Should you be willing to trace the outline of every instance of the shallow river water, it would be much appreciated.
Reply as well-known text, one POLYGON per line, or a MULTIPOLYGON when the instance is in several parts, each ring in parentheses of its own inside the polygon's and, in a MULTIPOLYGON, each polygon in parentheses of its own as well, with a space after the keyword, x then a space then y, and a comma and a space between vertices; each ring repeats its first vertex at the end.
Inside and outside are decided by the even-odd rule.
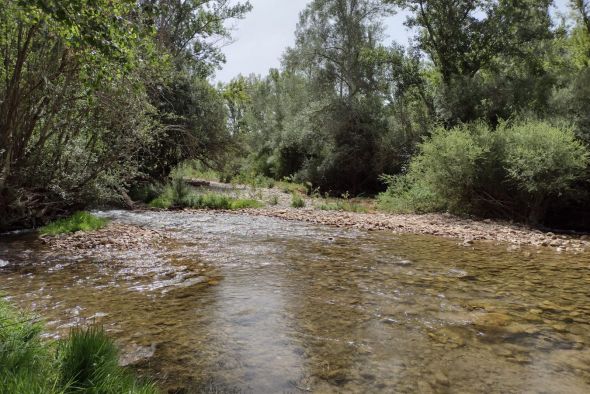
POLYGON ((300 393, 307 392, 590 393, 590 255, 567 255, 545 250, 527 249, 508 251, 506 245, 479 243, 469 248, 444 238, 337 229, 269 218, 216 213, 108 211, 100 214, 117 221, 162 230, 170 238, 154 249, 81 255, 50 252, 31 236, 3 236, 0 242, 0 258, 11 262, 0 270, 0 290, 13 302, 44 317, 48 336, 61 336, 74 326, 92 323, 103 325, 126 353, 122 361, 155 380, 167 392, 195 392, 300 393))

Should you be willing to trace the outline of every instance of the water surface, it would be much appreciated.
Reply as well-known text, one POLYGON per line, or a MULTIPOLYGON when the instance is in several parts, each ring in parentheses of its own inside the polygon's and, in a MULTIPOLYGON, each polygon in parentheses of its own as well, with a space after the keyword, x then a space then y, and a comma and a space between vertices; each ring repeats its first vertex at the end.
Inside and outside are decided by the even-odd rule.
POLYGON ((101 213, 115 220, 165 231, 170 239, 152 250, 94 253, 50 252, 31 236, 4 237, 0 242, 0 258, 11 262, 0 270, 0 290, 20 306, 33 309, 46 320, 47 336, 64 335, 71 327, 92 322, 105 326, 127 354, 123 361, 157 380, 164 390, 194 392, 205 390, 221 392, 298 392, 585 393, 590 392, 590 256, 561 254, 533 249, 508 251, 505 245, 483 243, 467 248, 452 239, 338 229, 268 218, 214 213, 158 212, 137 213, 113 211, 101 213))

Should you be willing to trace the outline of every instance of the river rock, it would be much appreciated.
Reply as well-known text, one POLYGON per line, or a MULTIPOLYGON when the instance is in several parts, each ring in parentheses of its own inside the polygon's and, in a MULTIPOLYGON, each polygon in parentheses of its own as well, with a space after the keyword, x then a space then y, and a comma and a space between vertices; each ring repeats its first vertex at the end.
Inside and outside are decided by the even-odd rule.
POLYGON ((123 366, 137 365, 150 359, 154 356, 156 349, 156 345, 157 344, 153 343, 149 346, 144 346, 134 345, 128 349, 125 349, 122 356, 120 357, 119 364, 123 366))
POLYGON ((509 325, 512 319, 507 315, 502 313, 492 312, 494 313, 488 313, 477 316, 474 320, 474 325, 486 328, 494 328, 505 327, 509 325))
POLYGON ((5 260, 0 259, 0 268, 8 266, 11 263, 5 260))

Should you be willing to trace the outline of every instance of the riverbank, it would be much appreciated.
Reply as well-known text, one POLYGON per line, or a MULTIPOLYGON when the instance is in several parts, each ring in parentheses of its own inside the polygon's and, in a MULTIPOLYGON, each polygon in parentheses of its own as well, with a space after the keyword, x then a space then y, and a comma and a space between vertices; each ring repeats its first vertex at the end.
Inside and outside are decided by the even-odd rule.
POLYGON ((56 235, 41 235, 40 240, 54 250, 67 250, 71 251, 100 250, 107 251, 118 250, 120 251, 146 248, 152 246, 158 242, 165 239, 165 235, 155 230, 137 226, 114 222, 110 222, 103 228, 97 230, 87 231, 78 231, 73 233, 56 235))
POLYGON ((469 246, 478 241, 496 242, 506 244, 509 249, 516 249, 525 246, 549 248, 559 252, 582 253, 590 249, 590 237, 586 235, 574 235, 556 234, 519 224, 496 220, 483 220, 463 218, 449 214, 393 214, 376 211, 374 199, 328 199, 320 197, 302 196, 305 208, 292 208, 292 190, 276 188, 255 187, 237 184, 227 184, 218 182, 198 180, 199 184, 195 189, 200 192, 214 192, 238 198, 251 198, 267 203, 264 208, 236 210, 232 213, 272 217, 287 220, 339 227, 355 228, 370 231, 388 231, 398 234, 404 233, 430 235, 457 239, 463 246, 469 246), (337 208, 339 204, 354 208, 357 212, 334 209, 325 209, 326 207, 337 208))
POLYGON ((405 233, 431 235, 458 239, 462 245, 469 246, 478 241, 490 241, 508 244, 510 248, 517 248, 521 246, 530 246, 552 248, 559 252, 582 253, 590 248, 590 240, 589 236, 560 235, 506 222, 487 220, 475 220, 462 218, 448 214, 426 214, 422 215, 412 214, 360 213, 336 211, 325 211, 314 209, 270 208, 241 210, 240 213, 257 216, 265 216, 331 226, 355 228, 370 231, 388 231, 398 234, 405 233))
MULTIPOLYGON (((282 206, 234 210, 221 210, 217 212, 278 218, 289 221, 297 221, 342 228, 352 228, 368 231, 386 231, 396 234, 417 234, 437 236, 456 239, 460 245, 468 247, 479 241, 495 242, 506 245, 509 250, 527 246, 552 249, 558 252, 583 253, 590 250, 590 238, 586 235, 567 235, 545 232, 522 225, 499 221, 467 219, 448 214, 411 214, 361 213, 338 211, 328 211, 312 208, 295 209, 282 206)), ((54 236, 41 236, 40 239, 54 250, 70 250, 74 251, 95 250, 107 251, 136 249, 151 246, 165 239, 165 234, 154 230, 120 223, 110 223, 104 228, 99 230, 54 236)), ((144 207, 136 211, 152 210, 144 207)), ((188 209, 184 211, 200 212, 188 209)))

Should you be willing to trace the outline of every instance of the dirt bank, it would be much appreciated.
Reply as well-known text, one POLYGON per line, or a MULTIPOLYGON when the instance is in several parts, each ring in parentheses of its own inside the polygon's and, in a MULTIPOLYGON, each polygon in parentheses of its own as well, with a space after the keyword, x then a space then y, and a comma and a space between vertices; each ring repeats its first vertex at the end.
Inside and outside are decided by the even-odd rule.
POLYGON ((239 211, 251 215, 266 216, 332 226, 356 228, 372 231, 379 230, 391 231, 395 233, 409 233, 441 236, 459 239, 466 247, 476 241, 485 240, 506 243, 516 246, 527 245, 552 248, 558 251, 580 253, 586 251, 590 246, 590 239, 586 236, 557 235, 552 233, 546 233, 524 226, 504 222, 487 220, 481 221, 461 218, 447 214, 434 214, 418 215, 412 214, 358 213, 316 210, 312 209, 267 208, 263 209, 250 209, 239 211))

